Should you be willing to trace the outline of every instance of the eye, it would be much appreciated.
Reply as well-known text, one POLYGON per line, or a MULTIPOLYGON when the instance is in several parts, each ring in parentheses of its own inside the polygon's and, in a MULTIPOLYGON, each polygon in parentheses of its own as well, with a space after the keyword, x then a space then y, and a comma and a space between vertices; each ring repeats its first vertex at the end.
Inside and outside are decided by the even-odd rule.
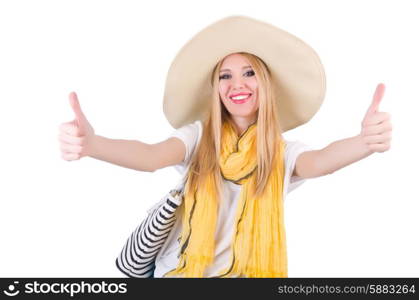
POLYGON ((248 71, 244 74, 249 74, 250 73, 249 77, 250 76, 254 76, 255 74, 253 70, 250 70, 248 71))
MULTIPOLYGON (((246 72, 245 75, 249 77, 256 75, 254 74, 256 73, 252 70, 250 70, 246 72)), ((222 79, 226 79, 231 77, 232 76, 228 74, 224 74, 219 77, 220 81, 222 79)))

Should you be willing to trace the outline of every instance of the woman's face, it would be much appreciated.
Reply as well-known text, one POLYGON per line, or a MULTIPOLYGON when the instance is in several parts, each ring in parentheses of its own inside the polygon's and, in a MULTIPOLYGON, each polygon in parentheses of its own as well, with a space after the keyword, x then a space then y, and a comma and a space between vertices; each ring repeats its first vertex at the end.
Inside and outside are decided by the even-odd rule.
POLYGON ((246 119, 252 122, 255 120, 259 105, 258 96, 258 85, 255 73, 250 64, 244 56, 240 54, 235 53, 227 56, 221 65, 219 77, 219 90, 220 98, 229 113, 235 118, 246 119))

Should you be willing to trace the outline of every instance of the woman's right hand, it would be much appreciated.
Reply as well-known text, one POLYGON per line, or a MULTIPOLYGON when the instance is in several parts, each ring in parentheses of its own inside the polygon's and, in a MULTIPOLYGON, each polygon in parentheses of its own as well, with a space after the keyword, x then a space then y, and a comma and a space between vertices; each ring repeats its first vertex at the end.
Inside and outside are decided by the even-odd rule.
POLYGON ((61 155, 63 159, 68 161, 77 160, 85 156, 89 156, 92 150, 92 146, 95 135, 94 130, 83 113, 80 106, 76 93, 72 92, 69 96, 70 104, 75 114, 75 120, 61 124, 59 128, 59 134, 58 139, 60 143, 61 155))

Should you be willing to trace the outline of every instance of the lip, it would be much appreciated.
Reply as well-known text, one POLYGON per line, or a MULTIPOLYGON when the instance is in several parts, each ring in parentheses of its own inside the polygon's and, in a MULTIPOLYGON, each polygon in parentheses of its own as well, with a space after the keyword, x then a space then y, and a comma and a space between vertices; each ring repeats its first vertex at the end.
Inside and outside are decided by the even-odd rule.
POLYGON ((234 100, 230 98, 229 100, 233 102, 235 104, 242 104, 249 101, 249 99, 251 99, 252 94, 250 93, 243 93, 239 94, 236 94, 229 97, 231 97, 241 95, 248 95, 248 97, 244 99, 238 100, 234 100))
POLYGON ((232 97, 243 95, 250 95, 253 93, 245 92, 239 92, 241 93, 233 94, 229 95, 230 100, 231 98, 232 97))

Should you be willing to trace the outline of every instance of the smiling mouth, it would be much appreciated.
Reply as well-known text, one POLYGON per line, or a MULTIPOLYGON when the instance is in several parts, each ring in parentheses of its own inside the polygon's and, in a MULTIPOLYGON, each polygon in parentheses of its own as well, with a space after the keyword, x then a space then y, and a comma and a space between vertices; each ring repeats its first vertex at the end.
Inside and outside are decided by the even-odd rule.
POLYGON ((249 100, 252 95, 253 94, 248 94, 247 96, 243 95, 243 96, 234 97, 234 99, 230 97, 229 99, 235 104, 242 104, 246 102, 248 101, 246 100, 249 100))

